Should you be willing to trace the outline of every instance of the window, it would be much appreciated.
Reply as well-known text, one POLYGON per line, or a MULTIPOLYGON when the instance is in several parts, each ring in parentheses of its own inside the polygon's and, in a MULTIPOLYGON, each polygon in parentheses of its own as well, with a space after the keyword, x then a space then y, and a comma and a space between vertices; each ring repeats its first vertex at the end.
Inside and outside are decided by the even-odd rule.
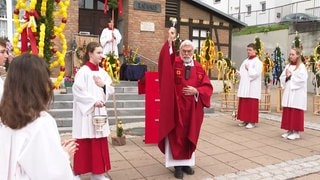
POLYGON ((104 10, 104 0, 79 0, 79 8, 85 9, 100 10, 104 10))
POLYGON ((2 37, 7 36, 7 22, 8 24, 7 17, 7 8, 6 1, 1 1, 0 4, 0 36, 2 37))
POLYGON ((91 0, 80 0, 79 3, 79 8, 90 9, 94 9, 94 2, 91 0))
POLYGON ((261 8, 262 12, 265 12, 266 10, 266 2, 261 2, 260 5, 261 3, 261 8))
POLYGON ((191 40, 193 43, 196 51, 199 53, 203 40, 204 42, 206 38, 209 30, 207 29, 193 28, 192 31, 192 35, 191 40))
POLYGON ((6 18, 6 8, 7 4, 6 6, 6 1, 1 1, 0 4, 0 17, 5 18, 6 18))
POLYGON ((251 5, 247 5, 246 8, 247 6, 247 14, 250 15, 251 13, 251 5))

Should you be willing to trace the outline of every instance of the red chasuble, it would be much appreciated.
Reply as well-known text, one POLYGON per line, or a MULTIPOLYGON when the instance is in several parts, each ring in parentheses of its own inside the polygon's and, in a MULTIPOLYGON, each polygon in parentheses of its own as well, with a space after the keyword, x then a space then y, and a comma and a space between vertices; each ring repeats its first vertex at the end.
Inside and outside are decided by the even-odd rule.
POLYGON ((158 69, 159 71, 160 97, 160 111, 159 134, 159 141, 158 145, 161 151, 165 154, 165 138, 168 137, 172 153, 173 159, 190 159, 193 152, 195 151, 204 114, 204 107, 210 107, 210 100, 213 90, 209 77, 207 76, 200 63, 194 61, 194 65, 192 68, 191 66, 190 77, 187 81, 185 78, 185 67, 180 57, 175 57, 174 52, 170 56, 168 42, 166 42, 163 47, 160 53, 158 69), (187 96, 182 93, 182 88, 189 85, 195 87, 199 91, 198 102, 193 95, 187 96))

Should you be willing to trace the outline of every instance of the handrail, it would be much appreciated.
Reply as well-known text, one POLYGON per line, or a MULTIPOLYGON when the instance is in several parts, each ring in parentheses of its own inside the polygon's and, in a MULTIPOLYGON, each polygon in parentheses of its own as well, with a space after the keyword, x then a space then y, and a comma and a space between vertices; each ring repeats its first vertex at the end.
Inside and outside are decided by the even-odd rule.
POLYGON ((148 61, 149 61, 157 65, 158 65, 158 63, 149 58, 146 57, 138 53, 137 54, 137 55, 147 60, 148 61))

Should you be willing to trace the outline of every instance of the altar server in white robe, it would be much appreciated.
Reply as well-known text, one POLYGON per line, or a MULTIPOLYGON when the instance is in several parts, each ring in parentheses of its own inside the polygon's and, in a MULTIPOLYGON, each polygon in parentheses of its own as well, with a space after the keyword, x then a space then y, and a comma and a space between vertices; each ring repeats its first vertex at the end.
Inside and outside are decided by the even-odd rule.
POLYGON ((300 132, 304 131, 304 112, 307 108, 307 83, 308 75, 307 70, 304 64, 301 59, 302 54, 300 49, 295 48, 290 50, 289 58, 291 62, 286 66, 281 75, 280 78, 281 87, 283 88, 282 103, 283 110, 282 113, 281 129, 287 130, 288 131, 281 136, 290 140, 300 139, 300 132))
POLYGON ((76 143, 72 139, 66 142, 62 146, 56 122, 50 114, 46 112, 50 103, 53 98, 53 90, 52 83, 50 79, 50 71, 45 61, 37 56, 27 53, 14 58, 10 65, 5 82, 4 91, 0 106, 0 114, 1 118, 0 127, 0 180, 72 180, 74 177, 69 158, 73 155, 76 150, 76 143))
POLYGON ((72 134, 79 146, 74 158, 74 173, 80 176, 82 174, 91 173, 91 179, 108 179, 104 176, 107 171, 111 169, 109 154, 107 137, 110 133, 108 122, 104 125, 102 131, 97 131, 97 128, 93 125, 92 118, 95 115, 107 115, 105 104, 110 94, 114 94, 114 88, 112 85, 112 80, 105 70, 104 70, 98 66, 103 57, 103 51, 101 45, 97 42, 90 42, 86 48, 86 52, 84 56, 84 64, 80 69, 75 76, 75 80, 72 88, 73 94, 73 123, 72 134))
POLYGON ((114 23, 112 19, 108 19, 108 27, 104 28, 101 34, 100 39, 101 46, 103 47, 103 55, 105 56, 112 53, 117 57, 119 57, 118 49, 118 45, 121 41, 122 37, 121 34, 118 29, 114 27, 114 23))
MULTIPOLYGON (((8 51, 6 47, 6 40, 5 40, 2 38, 0 38, 0 66, 4 67, 6 62, 8 59, 9 55, 8 51)), ((3 90, 4 82, 2 78, 0 78, 0 99, 1 99, 3 92, 3 90)))
POLYGON ((247 51, 248 57, 242 63, 240 67, 240 81, 237 94, 239 98, 239 102, 237 116, 238 121, 239 120, 243 122, 238 125, 240 126, 244 126, 249 129, 254 128, 259 119, 259 101, 261 97, 261 89, 262 67, 262 63, 260 59, 256 56, 257 50, 256 45, 252 43, 247 45, 247 51))

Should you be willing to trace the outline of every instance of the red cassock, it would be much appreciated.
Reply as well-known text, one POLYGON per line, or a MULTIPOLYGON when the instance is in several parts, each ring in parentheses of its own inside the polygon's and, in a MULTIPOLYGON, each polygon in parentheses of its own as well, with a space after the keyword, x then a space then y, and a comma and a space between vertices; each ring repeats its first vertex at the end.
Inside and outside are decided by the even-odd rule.
POLYGON ((291 131, 304 131, 304 110, 288 107, 283 107, 283 110, 281 124, 281 129, 283 129, 291 131))
POLYGON ((204 113, 204 107, 210 107, 210 99, 213 92, 213 88, 209 78, 199 62, 194 61, 194 66, 191 68, 189 80, 185 80, 185 67, 180 57, 175 57, 175 51, 170 56, 168 41, 163 46, 159 58, 158 70, 159 72, 160 98, 160 111, 159 134, 159 141, 158 145, 161 151, 165 154, 165 138, 168 137, 173 158, 177 160, 184 159, 190 159, 192 154, 196 148, 204 113), (182 93, 182 88, 188 86, 193 86, 199 91, 198 101, 196 101, 194 96, 192 95, 187 96, 182 93))

